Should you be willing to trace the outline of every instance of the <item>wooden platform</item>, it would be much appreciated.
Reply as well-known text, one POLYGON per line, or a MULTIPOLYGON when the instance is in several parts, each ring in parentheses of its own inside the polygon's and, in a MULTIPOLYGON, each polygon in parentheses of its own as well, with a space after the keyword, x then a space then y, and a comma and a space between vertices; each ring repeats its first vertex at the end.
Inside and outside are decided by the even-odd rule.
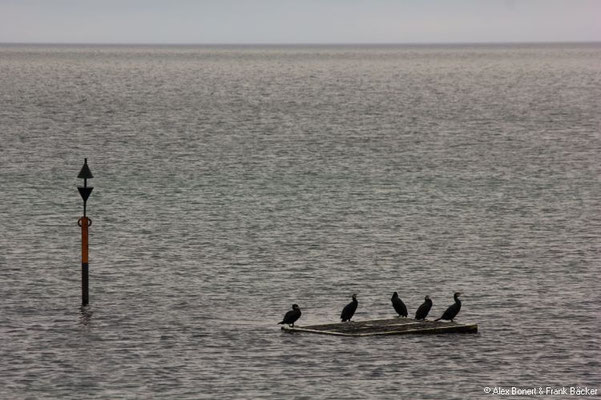
POLYGON ((478 329, 477 324, 461 324, 454 322, 444 321, 420 321, 410 318, 394 318, 390 319, 370 320, 363 321, 338 323, 318 325, 290 327, 286 325, 280 329, 289 333, 302 332, 331 335, 348 336, 364 336, 387 335, 410 334, 435 334, 458 333, 477 333, 478 329))

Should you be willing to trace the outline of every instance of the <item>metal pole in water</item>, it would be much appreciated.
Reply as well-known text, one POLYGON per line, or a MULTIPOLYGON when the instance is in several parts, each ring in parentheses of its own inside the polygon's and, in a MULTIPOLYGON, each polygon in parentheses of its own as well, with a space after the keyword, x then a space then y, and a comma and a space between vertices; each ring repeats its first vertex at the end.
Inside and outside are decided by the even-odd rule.
POLYGON ((79 223, 81 227, 82 235, 82 306, 88 305, 89 301, 89 275, 88 252, 88 228, 91 222, 91 220, 84 216, 85 217, 80 218, 79 223))
POLYGON ((82 236, 82 306, 87 306, 89 302, 89 286, 88 241, 88 227, 92 225, 92 220, 86 216, 86 203, 94 187, 87 187, 87 179, 94 178, 87 164, 87 159, 86 157, 84 163, 78 175, 78 178, 84 179, 84 186, 78 186, 79 192, 83 200, 83 216, 78 220, 78 224, 81 228, 82 236))

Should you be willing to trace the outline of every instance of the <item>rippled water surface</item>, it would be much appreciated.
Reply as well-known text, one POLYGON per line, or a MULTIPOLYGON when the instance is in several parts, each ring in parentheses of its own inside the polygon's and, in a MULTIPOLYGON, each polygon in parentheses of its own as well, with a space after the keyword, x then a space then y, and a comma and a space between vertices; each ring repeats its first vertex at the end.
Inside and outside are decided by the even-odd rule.
POLYGON ((585 386, 601 389, 600 281, 601 235, 601 45, 305 47, 0 46, 0 399, 110 399, 125 398, 208 399, 293 398, 364 399, 374 398, 485 399, 484 386, 585 386), (479 323, 480 334, 351 338, 283 334, 276 324, 294 302, 304 311, 299 325, 335 321, 353 292, 359 296, 358 320, 393 316, 389 296, 397 290, 412 314, 428 293, 434 301, 431 316, 440 316, 456 291, 463 291, 463 307, 457 321, 479 323), (82 211, 76 175, 87 156, 95 188, 89 200, 91 305, 80 311, 80 233, 77 223, 82 211))

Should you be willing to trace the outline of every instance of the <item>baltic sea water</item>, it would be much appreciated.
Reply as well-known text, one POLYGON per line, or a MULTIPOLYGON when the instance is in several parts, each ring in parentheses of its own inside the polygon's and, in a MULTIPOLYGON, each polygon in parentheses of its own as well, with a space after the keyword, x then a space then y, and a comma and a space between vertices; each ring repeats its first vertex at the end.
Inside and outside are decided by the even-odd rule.
POLYGON ((0 398, 13 399, 255 399, 469 399, 490 398, 484 387, 601 387, 601 49, 600 44, 541 44, 533 45, 373 46, 134 46, 0 45, 0 398), (427 293, 434 301, 431 317, 440 316, 457 290, 463 292, 463 307, 456 321, 479 323, 479 334, 353 338, 283 334, 276 324, 294 302, 304 311, 299 325, 335 321, 352 293, 358 293, 357 320, 394 316, 389 297, 397 290, 412 315, 427 293), (80 311, 80 233, 77 223, 82 211, 76 175, 87 156, 95 188, 89 200, 91 306, 80 311))

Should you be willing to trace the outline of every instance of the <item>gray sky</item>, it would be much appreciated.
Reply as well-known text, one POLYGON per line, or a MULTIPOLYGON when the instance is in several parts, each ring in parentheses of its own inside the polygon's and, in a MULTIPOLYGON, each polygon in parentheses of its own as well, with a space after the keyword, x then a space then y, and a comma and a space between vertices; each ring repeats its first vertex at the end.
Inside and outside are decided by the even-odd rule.
POLYGON ((601 41, 601 0, 293 0, 28 0, 0 0, 0 42, 119 43, 423 43, 478 42, 601 41))

